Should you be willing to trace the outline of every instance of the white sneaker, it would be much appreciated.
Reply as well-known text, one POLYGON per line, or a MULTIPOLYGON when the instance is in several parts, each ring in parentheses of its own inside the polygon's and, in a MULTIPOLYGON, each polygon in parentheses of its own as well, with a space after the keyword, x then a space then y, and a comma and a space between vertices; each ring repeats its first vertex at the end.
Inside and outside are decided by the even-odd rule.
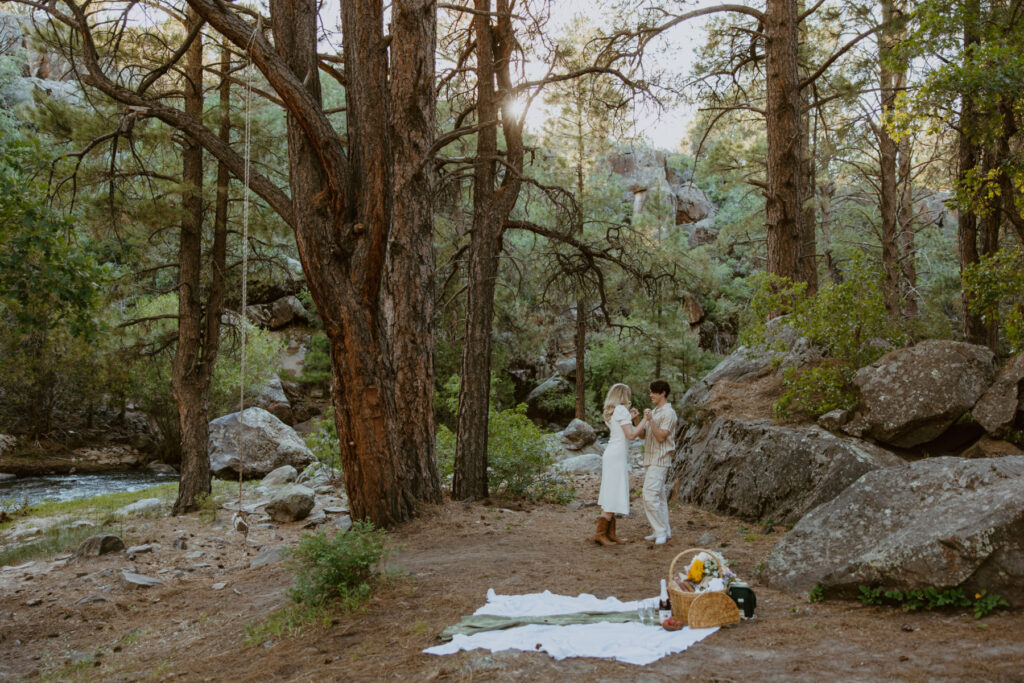
POLYGON ((668 541, 667 537, 663 536, 659 536, 655 538, 654 543, 656 545, 663 545, 668 541))
MULTIPOLYGON (((659 537, 655 534, 651 534, 649 535, 644 537, 645 542, 646 541, 654 541, 659 537)), ((666 540, 671 538, 672 537, 671 533, 670 533, 665 536, 666 540)))

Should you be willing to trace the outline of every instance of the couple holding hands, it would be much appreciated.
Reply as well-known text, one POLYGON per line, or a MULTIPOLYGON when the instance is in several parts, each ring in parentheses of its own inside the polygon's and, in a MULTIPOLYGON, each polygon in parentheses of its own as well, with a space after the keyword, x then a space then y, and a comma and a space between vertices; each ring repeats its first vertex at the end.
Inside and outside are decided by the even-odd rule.
POLYGON ((594 541, 604 546, 628 542, 616 535, 615 514, 629 515, 629 469, 628 465, 629 443, 634 438, 644 438, 644 465, 646 470, 643 488, 643 507, 653 530, 645 539, 661 546, 671 537, 665 482, 675 451, 674 434, 678 417, 668 400, 670 386, 663 380, 655 380, 649 384, 650 398, 655 408, 645 410, 642 416, 631 404, 631 388, 622 383, 611 386, 604 403, 603 418, 610 431, 610 437, 603 455, 601 484, 598 502, 603 513, 598 519, 594 541))

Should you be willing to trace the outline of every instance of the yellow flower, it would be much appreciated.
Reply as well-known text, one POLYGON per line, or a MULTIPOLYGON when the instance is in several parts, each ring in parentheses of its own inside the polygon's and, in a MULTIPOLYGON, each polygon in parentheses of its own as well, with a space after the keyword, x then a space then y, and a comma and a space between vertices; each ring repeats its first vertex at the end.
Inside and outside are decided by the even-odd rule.
POLYGON ((704 562, 696 558, 691 565, 686 578, 698 584, 702 580, 704 572, 704 562))

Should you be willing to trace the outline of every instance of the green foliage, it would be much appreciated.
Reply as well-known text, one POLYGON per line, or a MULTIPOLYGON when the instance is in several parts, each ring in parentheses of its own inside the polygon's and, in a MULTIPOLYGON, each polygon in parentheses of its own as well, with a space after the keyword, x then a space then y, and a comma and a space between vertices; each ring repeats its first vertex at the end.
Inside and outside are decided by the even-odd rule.
POLYGON ((815 603, 824 601, 824 590, 822 584, 817 584, 810 590, 808 598, 808 602, 815 603))
MULTIPOLYGON (((490 412, 488 423, 488 480, 490 489, 495 493, 532 500, 544 500, 557 503, 565 503, 572 500, 574 492, 571 482, 549 470, 554 461, 554 447, 544 433, 526 417, 526 406, 521 404, 514 409, 490 412)), ((444 425, 439 425, 436 434, 436 450, 440 475, 446 479, 453 475, 456 444, 456 435, 444 425)))
POLYGON ((86 242, 77 238, 71 219, 62 217, 48 206, 43 188, 24 172, 39 161, 31 146, 0 131, 0 252, 0 358, 0 382, 8 426, 43 434, 50 432, 52 416, 57 409, 89 406, 103 388, 102 345, 96 342, 104 326, 98 316, 102 289, 112 276, 111 269, 99 265, 86 242))
MULTIPOLYGON (((176 320, 160 317, 173 315, 177 310, 176 294, 168 294, 149 299, 142 299, 129 313, 128 318, 146 320, 124 331, 122 345, 140 352, 131 365, 127 393, 136 398, 140 407, 155 420, 160 431, 162 442, 159 446, 165 455, 174 453, 179 445, 177 408, 171 391, 172 365, 177 335, 176 320)), ((211 418, 235 411, 238 407, 241 358, 240 336, 236 327, 222 325, 221 346, 210 387, 209 410, 211 418)), ((246 321, 246 404, 250 403, 278 368, 283 343, 266 331, 246 321)))
POLYGON ((342 469, 340 459, 340 443, 337 433, 337 428, 332 412, 316 421, 314 430, 305 436, 304 440, 319 462, 330 468, 332 478, 342 469))
POLYGON ((971 607, 975 617, 979 619, 1000 607, 1009 607, 1008 603, 1001 597, 983 590, 975 594, 973 599, 960 588, 939 589, 934 587, 928 587, 921 589, 895 590, 887 590, 880 586, 872 587, 860 585, 858 599, 863 603, 869 605, 891 604, 901 606, 906 612, 922 609, 937 609, 955 607, 971 607))
POLYGON ((848 365, 840 363, 803 368, 790 367, 785 370, 783 376, 784 391, 774 406, 776 417, 780 419, 788 418, 794 413, 802 413, 815 418, 836 409, 851 409, 856 403, 856 394, 851 390, 855 369, 848 365))
POLYGON ((1018 247, 1000 249, 993 254, 982 256, 978 262, 965 269, 963 274, 964 290, 969 299, 971 309, 985 320, 997 320, 1012 355, 1024 351, 1024 248, 1018 247))
POLYGON ((291 638, 300 635, 310 627, 328 628, 332 622, 332 612, 330 606, 324 604, 310 603, 292 604, 270 614, 266 620, 258 624, 249 622, 246 626, 246 644, 252 646, 259 646, 275 638, 287 637, 291 638))
POLYGON ((331 363, 329 353, 329 340, 324 332, 316 332, 310 337, 309 346, 304 361, 302 369, 297 379, 300 384, 307 385, 317 385, 326 386, 330 381, 332 376, 331 363))
POLYGON ((379 563, 385 558, 387 551, 387 539, 384 531, 367 522, 356 522, 349 531, 337 531, 331 537, 325 532, 304 535, 297 547, 290 552, 289 565, 296 573, 295 583, 287 593, 294 602, 309 605, 323 605, 334 603, 347 611, 354 610, 368 598, 379 575, 379 563))
POLYGON ((773 316, 786 315, 785 322, 821 349, 828 360, 826 364, 811 368, 789 368, 784 374, 784 393, 775 406, 776 415, 782 419, 798 412, 815 417, 836 408, 850 408, 855 402, 852 380, 856 370, 876 360, 891 346, 902 346, 908 336, 890 321, 887 315, 882 294, 878 287, 879 273, 859 256, 851 260, 843 283, 826 283, 815 296, 807 296, 805 283, 795 283, 768 273, 759 273, 751 277, 753 291, 747 323, 741 334, 741 342, 751 346, 768 346, 781 351, 781 341, 771 341, 769 325, 763 322, 773 316))

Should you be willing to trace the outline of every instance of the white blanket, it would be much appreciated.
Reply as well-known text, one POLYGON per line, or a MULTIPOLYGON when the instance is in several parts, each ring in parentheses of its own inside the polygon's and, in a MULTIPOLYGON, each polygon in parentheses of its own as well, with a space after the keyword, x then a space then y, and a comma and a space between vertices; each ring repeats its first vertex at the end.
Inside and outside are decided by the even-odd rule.
MULTIPOLYGON (((481 648, 494 652, 509 649, 546 652, 558 661, 568 657, 591 657, 610 658, 636 665, 649 664, 667 655, 685 651, 689 646, 716 632, 718 628, 694 629, 686 628, 670 633, 659 626, 636 623, 602 623, 562 625, 529 625, 510 629, 466 635, 457 635, 448 643, 426 649, 425 653, 440 655, 481 648)), ((556 595, 549 592, 514 596, 498 595, 491 588, 487 595, 487 604, 474 613, 508 617, 545 616, 583 612, 612 612, 636 609, 640 602, 652 604, 648 601, 621 602, 615 598, 601 600, 587 593, 575 597, 556 595)))

